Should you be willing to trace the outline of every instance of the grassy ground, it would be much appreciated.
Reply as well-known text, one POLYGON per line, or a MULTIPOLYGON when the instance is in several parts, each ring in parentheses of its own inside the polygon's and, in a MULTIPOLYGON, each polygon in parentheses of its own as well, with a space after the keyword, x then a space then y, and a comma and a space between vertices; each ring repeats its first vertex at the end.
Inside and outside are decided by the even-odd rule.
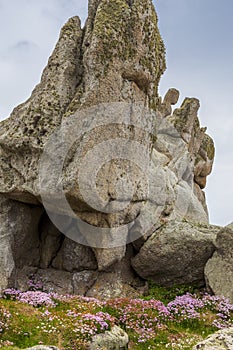
POLYGON ((117 324, 127 332, 130 338, 129 349, 143 349, 147 350, 154 349, 178 349, 189 350, 197 343, 208 335, 219 329, 233 324, 233 306, 226 299, 210 296, 193 288, 184 286, 167 289, 150 284, 150 295, 141 299, 115 299, 105 302, 101 302, 97 299, 74 296, 60 296, 53 294, 47 294, 40 291, 31 291, 24 293, 12 290, 5 291, 0 299, 0 350, 17 350, 40 344, 55 345, 61 349, 72 350, 86 349, 88 343, 94 334, 102 333, 106 330, 110 330, 113 325, 117 324))

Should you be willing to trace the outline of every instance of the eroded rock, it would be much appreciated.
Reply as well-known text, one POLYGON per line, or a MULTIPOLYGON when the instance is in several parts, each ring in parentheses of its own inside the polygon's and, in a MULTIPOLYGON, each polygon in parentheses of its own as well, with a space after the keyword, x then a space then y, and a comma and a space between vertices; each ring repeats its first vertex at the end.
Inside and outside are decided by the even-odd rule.
MULTIPOLYGON (((129 284, 124 279, 120 269, 127 253, 126 244, 132 242, 139 255, 133 260, 134 264, 149 244, 156 250, 150 237, 154 231, 170 220, 185 220, 208 223, 208 213, 203 190, 206 184, 206 178, 212 170, 214 155, 214 145, 205 128, 201 128, 198 120, 199 100, 187 97, 180 107, 172 111, 172 106, 178 102, 179 90, 170 89, 162 102, 158 92, 159 79, 165 70, 165 48, 158 29, 156 13, 151 0, 137 0, 130 2, 123 0, 90 0, 87 24, 82 30, 79 17, 72 17, 63 27, 57 44, 42 75, 41 81, 35 88, 27 101, 15 108, 8 119, 0 123, 0 193, 9 199, 2 199, 1 229, 0 258, 3 266, 0 277, 0 286, 6 286, 15 268, 14 285, 25 286, 32 267, 37 278, 41 277, 46 289, 72 293, 104 294, 102 287, 109 284, 109 295, 117 291, 130 289, 133 295, 136 275, 129 284), (15 242, 15 249, 11 248, 12 243, 7 225, 10 221, 11 227, 18 226, 19 238, 15 242), (9 220, 10 209, 22 213, 20 219, 16 215, 9 220), (97 288, 98 280, 102 282, 101 288, 97 288), (47 212, 40 218, 45 207, 47 212)), ((207 254, 200 250, 201 263, 210 252, 210 241, 208 233, 202 242, 208 241, 207 254)), ((188 281, 201 278, 199 269, 197 275, 183 278, 188 281)), ((180 256, 184 266, 188 257, 180 256)), ((143 276, 139 265, 135 270, 143 276)), ((147 257, 143 263, 150 265, 147 257)), ((183 279, 176 276, 177 281, 183 279)))
POLYGON ((216 238, 215 242, 214 242, 216 250, 212 258, 208 260, 205 268, 205 272, 206 284, 210 291, 217 295, 223 296, 227 298, 233 303, 233 292, 232 288, 233 284, 233 230, 233 224, 230 224, 219 231, 216 238))
POLYGON ((132 246, 128 245, 125 257, 121 261, 111 267, 108 272, 100 272, 91 287, 88 291, 86 295, 92 297, 100 298, 102 300, 110 299, 118 297, 127 297, 136 298, 141 295, 146 294, 147 290, 147 283, 143 280, 138 277, 135 273, 131 266, 131 260, 134 255, 134 250, 132 246))
POLYGON ((86 270, 87 271, 78 272, 73 274, 73 285, 74 291, 73 289, 74 294, 81 295, 86 295, 87 293, 92 287, 95 283, 98 277, 98 271, 94 271, 86 270))
POLYGON ((38 225, 42 212, 41 208, 32 206, 30 207, 24 204, 7 199, 0 195, 0 219, 1 223, 0 228, 0 274, 0 289, 6 288, 10 279, 12 284, 15 279, 15 271, 17 268, 21 268, 25 265, 30 266, 35 266, 39 264, 39 248, 38 229, 38 225))
POLYGON ((65 238, 59 251, 57 255, 53 260, 52 265, 54 268, 71 272, 78 272, 86 270, 97 270, 97 263, 93 252, 90 247, 81 245, 73 241, 68 238, 65 238))
POLYGON ((132 260, 132 265, 138 275, 145 279, 149 279, 160 285, 167 286, 171 286, 175 284, 191 284, 204 285, 204 268, 207 261, 213 254, 214 250, 214 246, 213 242, 219 229, 217 226, 202 224, 197 224, 189 222, 182 222, 172 221, 155 231, 143 246, 138 254, 132 260))
POLYGON ((92 338, 92 340, 89 346, 89 349, 92 350, 106 349, 111 350, 122 350, 126 348, 129 341, 129 338, 126 332, 119 327, 118 326, 114 326, 110 331, 106 331, 105 333, 96 335, 92 338))
POLYGON ((232 327, 220 330, 213 334, 209 336, 203 341, 199 343, 195 346, 194 345, 193 350, 231 350, 233 347, 233 327, 232 327))

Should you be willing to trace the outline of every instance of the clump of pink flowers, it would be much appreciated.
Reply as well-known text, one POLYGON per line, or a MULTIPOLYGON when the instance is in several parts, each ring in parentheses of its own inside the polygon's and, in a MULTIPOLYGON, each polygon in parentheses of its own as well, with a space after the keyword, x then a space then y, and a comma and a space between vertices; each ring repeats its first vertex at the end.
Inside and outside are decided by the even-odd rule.
POLYGON ((35 307, 45 306, 50 307, 55 307, 56 305, 55 301, 54 300, 54 294, 47 293, 39 291, 32 291, 20 292, 19 290, 11 289, 6 289, 3 293, 3 298, 7 298, 12 300, 16 300, 21 302, 26 303, 35 307))
POLYGON ((135 333, 135 337, 139 343, 143 343, 150 339, 155 338, 159 329, 165 328, 166 321, 171 319, 171 315, 167 308, 162 302, 155 300, 129 299, 115 299, 106 302, 105 305, 106 306, 116 310, 115 311, 119 313, 119 322, 122 327, 135 333))
POLYGON ((67 316, 72 318, 74 326, 73 331, 77 335, 85 339, 89 339, 90 338, 96 334, 105 332, 106 330, 110 330, 112 326, 117 322, 116 318, 105 312, 100 311, 94 314, 90 313, 76 313, 70 310, 67 312, 67 316))
POLYGON ((215 318, 212 325, 219 329, 227 327, 233 326, 232 311, 233 313, 233 306, 227 298, 216 296, 212 296, 208 294, 204 294, 199 296, 195 294, 193 295, 188 293, 184 295, 176 297, 174 301, 170 302, 167 306, 167 308, 174 320, 179 323, 189 320, 198 320, 205 319, 206 314, 209 310, 215 314, 215 318))
POLYGON ((176 321, 181 322, 188 319, 196 319, 200 318, 200 309, 201 311, 204 306, 204 304, 203 300, 194 295, 188 293, 184 295, 176 297, 174 301, 170 302, 167 306, 168 311, 169 311, 172 316, 176 321))
MULTIPOLYGON (((195 327, 206 325, 212 329, 220 329, 226 327, 233 326, 233 306, 228 299, 207 294, 194 294, 188 293, 177 297, 166 305, 160 301, 154 299, 148 300, 141 299, 119 298, 106 301, 101 301, 95 298, 91 298, 71 295, 60 295, 53 293, 46 293, 40 290, 30 290, 26 292, 22 292, 14 289, 8 289, 2 292, 1 298, 13 300, 30 305, 38 310, 41 322, 36 327, 39 332, 47 335, 56 334, 64 330, 70 334, 71 338, 78 342, 84 342, 89 340, 95 335, 110 330, 114 325, 118 325, 128 333, 131 340, 136 344, 144 343, 149 344, 154 343, 162 332, 169 333, 169 328, 177 325, 191 329, 195 327)), ((12 317, 5 307, 0 305, 0 334, 9 329, 12 317)))

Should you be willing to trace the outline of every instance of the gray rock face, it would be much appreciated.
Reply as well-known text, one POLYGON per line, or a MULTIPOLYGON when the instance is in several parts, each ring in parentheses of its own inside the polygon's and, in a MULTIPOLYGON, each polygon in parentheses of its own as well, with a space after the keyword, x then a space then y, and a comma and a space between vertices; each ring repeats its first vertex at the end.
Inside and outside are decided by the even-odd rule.
POLYGON ((1 268, 0 273, 0 284, 1 288, 5 288, 8 284, 8 280, 12 273, 15 267, 12 251, 13 231, 9 232, 10 224, 8 218, 8 212, 10 211, 11 207, 11 203, 10 201, 6 199, 1 197, 0 201, 1 209, 1 225, 0 232, 1 236, 0 255, 0 264, 1 268))
POLYGON ((216 251, 211 259, 207 263, 205 268, 205 272, 206 284, 210 291, 214 292, 214 294, 223 296, 230 299, 231 302, 233 302, 233 288, 232 290, 233 282, 233 223, 219 230, 215 241, 215 245, 216 251))
POLYGON ((81 245, 73 241, 66 237, 55 259, 53 260, 52 265, 54 268, 71 272, 78 272, 86 270, 97 270, 97 264, 94 253, 89 247, 81 245))
POLYGON ((125 257, 119 262, 112 267, 108 272, 104 271, 99 273, 97 278, 92 280, 94 281, 86 294, 87 296, 94 297, 104 300, 117 297, 126 297, 137 298, 142 295, 147 291, 147 287, 144 282, 138 277, 134 271, 131 266, 131 260, 134 255, 134 250, 132 245, 128 245, 125 257))
POLYGON ((73 275, 70 273, 65 271, 57 270, 51 268, 47 269, 39 269, 35 267, 25 267, 22 269, 16 269, 16 281, 14 285, 10 284, 10 287, 15 287, 22 291, 27 291, 29 288, 29 281, 33 281, 33 284, 42 286, 43 291, 48 292, 56 292, 60 294, 73 294, 74 292, 73 279, 73 275))
POLYGON ((62 29, 60 37, 52 56, 50 58, 47 66, 43 72, 40 84, 34 89, 30 98, 24 103, 14 109, 9 119, 1 122, 0 134, 1 144, 1 165, 0 169, 1 179, 1 193, 6 194, 16 200, 27 203, 38 204, 38 195, 35 190, 35 181, 38 175, 38 162, 44 143, 53 130, 60 125, 62 117, 75 92, 75 87, 80 78, 80 72, 81 66, 79 58, 80 52, 82 33, 80 26, 80 21, 78 17, 74 17, 68 21, 67 25, 62 29))
POLYGON ((213 254, 214 250, 214 246, 213 242, 220 227, 203 224, 196 224, 188 222, 180 222, 172 221, 156 231, 152 235, 143 246, 140 251, 132 260, 132 265, 136 272, 143 278, 152 280, 158 284, 165 286, 170 286, 174 284, 187 284, 192 283, 204 285, 204 268, 207 261, 213 254))
POLYGON ((25 265, 32 266, 38 265, 39 261, 39 250, 38 227, 39 219, 42 213, 41 208, 35 207, 29 207, 23 204, 7 199, 1 195, 0 198, 0 260, 0 288, 6 288, 10 279, 14 280, 15 268, 21 268, 25 265))
POLYGON ((62 235, 56 227, 52 224, 47 215, 43 215, 43 216, 40 222, 41 231, 40 234, 40 260, 39 267, 43 269, 47 268, 52 265, 53 260, 57 255, 61 246, 63 238, 62 235))
POLYGON ((106 331, 105 333, 97 335, 92 338, 92 341, 89 347, 90 350, 97 350, 101 349, 114 350, 122 350, 126 348, 129 341, 129 338, 126 332, 123 331, 120 327, 116 326, 115 326, 110 330, 112 331, 106 331))
MULTIPOLYGON (((80 19, 74 16, 63 27, 57 44, 43 72, 41 80, 27 101, 15 108, 8 119, 0 123, 0 193, 5 196, 2 200, 0 257, 2 264, 0 275, 0 287, 6 286, 15 269, 16 273, 11 285, 24 285, 23 272, 35 268, 35 275, 40 277, 48 288, 70 291, 96 293, 96 273, 104 281, 107 273, 120 286, 126 288, 122 274, 116 273, 126 254, 126 244, 134 241, 134 248, 142 254, 145 241, 147 248, 151 241, 146 242, 155 230, 170 220, 185 220, 208 223, 208 213, 203 190, 214 161, 214 143, 200 126, 198 118, 199 101, 194 98, 186 98, 179 109, 171 110, 178 100, 179 92, 173 88, 169 90, 163 100, 158 94, 159 80, 166 68, 164 45, 158 29, 156 12, 150 0, 136 0, 130 3, 123 0, 91 0, 89 4, 89 12, 85 28, 81 30, 80 19), (12 249, 7 221, 11 227, 18 226, 18 237, 12 249), (20 220, 16 215, 10 216, 9 204, 20 215, 20 220)), ((199 249, 199 258, 202 263, 211 252, 209 244, 206 251, 199 249)), ((143 276, 138 265, 135 269, 143 276)), ((181 254, 180 259, 187 259, 181 254)), ((140 261, 138 256, 133 261, 140 261)))
POLYGON ((76 273, 73 274, 73 289, 74 287, 73 293, 79 295, 87 295, 88 291, 90 291, 93 285, 96 281, 98 277, 98 271, 90 271, 86 270, 88 271, 84 271, 76 273))
POLYGON ((143 294, 144 294, 145 288, 142 283, 137 285, 135 281, 133 286, 130 285, 128 281, 124 281, 121 275, 113 272, 104 272, 99 274, 98 278, 88 291, 85 296, 98 298, 104 300, 115 298, 126 297, 136 298, 143 294))
POLYGON ((194 345, 193 350, 229 350, 233 349, 233 327, 231 327, 227 329, 223 329, 211 335, 205 340, 199 343, 195 346, 194 345))

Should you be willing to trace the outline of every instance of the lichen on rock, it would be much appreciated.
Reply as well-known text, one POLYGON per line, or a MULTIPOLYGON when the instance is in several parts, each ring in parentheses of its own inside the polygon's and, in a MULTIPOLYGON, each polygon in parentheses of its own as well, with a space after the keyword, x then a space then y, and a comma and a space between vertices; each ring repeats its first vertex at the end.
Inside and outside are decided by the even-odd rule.
POLYGON ((228 327, 230 328, 225 328, 218 331, 211 335, 210 335, 204 340, 200 342, 191 349, 194 350, 230 350, 233 346, 233 327, 228 327))
MULTIPOLYGON (((48 289, 57 287, 60 291, 78 292, 91 295, 104 293, 98 284, 98 280, 109 286, 109 297, 115 293, 135 294, 135 288, 141 291, 145 282, 132 270, 131 261, 153 233, 172 220, 185 220, 208 223, 208 214, 203 189, 206 184, 206 177, 211 173, 214 157, 214 145, 205 128, 201 128, 198 117, 199 101, 193 98, 186 98, 181 106, 172 111, 172 106, 178 102, 179 91, 173 88, 169 90, 163 101, 158 93, 159 81, 166 68, 164 44, 158 28, 158 18, 151 0, 90 0, 86 24, 82 29, 79 17, 72 17, 63 27, 58 41, 38 84, 27 101, 15 108, 9 118, 0 124, 0 183, 1 203, 5 203, 3 219, 9 216, 9 206, 22 207, 22 212, 38 213, 32 225, 23 232, 26 241, 32 233, 36 236, 36 258, 26 259, 12 248, 12 237, 5 239, 2 251, 8 251, 11 258, 10 269, 2 272, 2 285, 11 284, 24 286, 32 270, 36 278, 41 277, 48 289), (53 224, 44 210, 45 205, 40 185, 41 158, 48 155, 43 170, 44 190, 48 198, 55 199, 50 211, 59 222, 65 222, 66 234, 71 228, 75 213, 84 224, 89 224, 88 235, 80 224, 74 225, 83 242, 71 242, 53 224), (84 189, 96 188, 90 203, 85 199, 78 179, 83 167, 83 161, 95 147, 99 147, 93 158, 85 165, 84 189), (126 227, 125 240, 110 250, 108 243, 116 238, 115 227, 126 227), (109 234, 107 240, 95 236, 96 245, 90 245, 92 231, 90 227, 106 229, 109 234), (57 177, 57 165, 63 156, 64 139, 71 144, 62 164, 62 174, 57 177), (73 212, 70 217, 64 208, 57 191, 60 187, 73 212), (62 131, 68 124, 70 129, 59 136, 48 151, 48 145, 57 130, 62 131), (88 182, 94 172, 97 176, 95 184, 88 182), (118 152, 122 156, 109 158, 109 153, 118 152), (97 192, 100 198, 96 206, 94 199, 97 192), (72 143, 73 132, 80 136, 72 143), (102 165, 100 155, 106 160, 102 165), (105 209, 114 208, 110 212, 105 209), (133 243, 136 237, 140 239, 133 243)), ((2 229, 3 237, 7 229, 3 224, 2 229)), ((18 222, 15 217, 13 225, 18 222)))

